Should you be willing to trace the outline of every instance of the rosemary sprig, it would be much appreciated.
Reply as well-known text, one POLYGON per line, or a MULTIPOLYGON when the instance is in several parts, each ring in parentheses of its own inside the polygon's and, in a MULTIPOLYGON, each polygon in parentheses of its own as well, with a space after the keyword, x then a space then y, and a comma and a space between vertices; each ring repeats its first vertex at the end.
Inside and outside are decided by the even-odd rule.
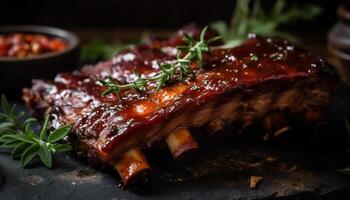
POLYGON ((178 80, 183 80, 184 76, 188 75, 191 71, 190 64, 192 60, 196 59, 200 70, 203 70, 203 52, 209 52, 210 50, 209 44, 221 38, 222 37, 215 37, 205 41, 205 34, 208 27, 205 27, 201 32, 199 41, 194 40, 192 37, 185 33, 183 39, 186 45, 177 47, 178 51, 176 58, 176 60, 170 63, 157 63, 160 69, 159 73, 154 76, 146 78, 140 78, 135 81, 131 83, 120 85, 116 84, 114 80, 110 78, 103 80, 98 81, 108 88, 102 92, 103 96, 107 95, 111 93, 116 93, 120 99, 122 90, 133 89, 139 91, 143 91, 146 89, 146 85, 150 83, 156 83, 157 87, 155 88, 158 90, 171 80, 173 80, 176 74, 178 75, 178 80), (186 53, 183 57, 181 56, 186 53))
POLYGON ((49 133, 48 128, 48 116, 45 121, 38 137, 31 127, 31 124, 37 120, 34 118, 28 118, 22 123, 20 123, 25 113, 21 112, 17 112, 15 105, 10 106, 5 96, 1 95, 1 103, 2 113, 0 113, 0 148, 12 149, 11 155, 14 159, 19 157, 22 167, 27 166, 37 155, 47 168, 51 168, 52 166, 53 155, 57 152, 65 152, 71 150, 71 145, 57 143, 62 139, 70 132, 71 126, 67 125, 59 128, 49 133))
POLYGON ((211 27, 219 32, 223 37, 226 47, 233 47, 242 43, 247 37, 248 33, 254 33, 266 37, 279 36, 287 39, 293 42, 297 42, 296 38, 286 33, 278 31, 277 28, 284 24, 290 23, 300 19, 310 20, 321 12, 320 7, 310 4, 301 7, 301 6, 292 5, 288 8, 285 0, 276 0, 275 3, 269 11, 266 11, 263 7, 260 0, 236 0, 236 6, 229 25, 228 25, 223 21, 219 21, 212 24, 211 27))
MULTIPOLYGON (((24 127, 20 125, 20 119, 23 117, 24 113, 22 112, 16 112, 16 105, 14 105, 10 106, 5 96, 3 94, 1 97, 1 103, 2 113, 0 113, 0 136, 2 136, 3 135, 5 130, 10 129, 16 127, 20 127, 20 128, 23 132, 24 128, 24 127)), ((35 121, 35 119, 34 118, 30 118, 26 120, 29 121, 35 121)))

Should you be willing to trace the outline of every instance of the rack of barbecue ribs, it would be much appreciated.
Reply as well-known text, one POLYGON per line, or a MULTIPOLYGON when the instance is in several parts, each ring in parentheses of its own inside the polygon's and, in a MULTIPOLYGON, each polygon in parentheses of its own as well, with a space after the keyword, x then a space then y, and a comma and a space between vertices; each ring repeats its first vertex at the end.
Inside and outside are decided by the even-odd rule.
MULTIPOLYGON (((176 59, 177 50, 175 47, 182 44, 181 35, 184 31, 180 31, 168 39, 154 39, 145 44, 130 47, 114 56, 111 60, 99 63, 94 66, 86 66, 75 72, 58 74, 53 81, 34 80, 31 88, 24 89, 23 99, 34 114, 41 117, 49 114, 52 129, 68 123, 74 126, 67 142, 73 145, 76 154, 92 163, 110 166, 116 169, 125 185, 135 183, 142 174, 151 168, 142 151, 158 141, 165 141, 174 159, 178 159, 184 154, 198 149, 199 145, 189 131, 189 127, 200 127, 210 135, 224 128, 227 124, 234 123, 242 129, 254 122, 261 122, 266 130, 265 138, 274 138, 290 129, 289 120, 295 118, 301 119, 314 127, 325 122, 324 113, 329 105, 337 80, 332 67, 323 60, 302 49, 295 46, 282 39, 262 38, 252 35, 244 43, 234 48, 212 48, 210 52, 203 55, 204 70, 198 70, 198 64, 194 61, 190 64, 194 74, 181 81, 167 83, 161 90, 151 89, 143 92, 132 90, 124 90, 120 96, 114 93, 104 96, 100 94, 107 88, 98 81, 110 77, 118 84, 130 83, 141 77, 152 77, 160 70, 156 62, 163 63, 170 62, 176 59)), ((198 31, 188 31, 194 38, 198 37, 198 31)))

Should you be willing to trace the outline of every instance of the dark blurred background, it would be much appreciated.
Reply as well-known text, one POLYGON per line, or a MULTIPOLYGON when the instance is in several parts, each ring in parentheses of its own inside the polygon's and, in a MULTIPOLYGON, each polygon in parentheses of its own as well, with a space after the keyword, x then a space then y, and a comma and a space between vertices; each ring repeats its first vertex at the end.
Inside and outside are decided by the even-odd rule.
MULTIPOLYGON (((217 20, 229 20, 235 4, 234 0, 159 0, 129 0, 125 1, 117 0, 62 0, 58 1, 38 0, 19 1, 17 0, 1 0, 0 5, 1 10, 0 15, 0 25, 17 24, 31 24, 46 25, 69 28, 89 28, 93 27, 98 28, 146 27, 151 28, 175 28, 189 23, 194 22, 200 25, 204 25, 217 20)), ((303 4, 308 3, 312 3, 320 5, 323 9, 323 13, 319 16, 311 23, 306 24, 301 22, 295 27, 300 28, 305 28, 311 30, 316 30, 329 27, 336 19, 335 9, 342 0, 289 0, 289 3, 303 4)), ((263 4, 267 6, 272 3, 270 0, 263 0, 263 4)))

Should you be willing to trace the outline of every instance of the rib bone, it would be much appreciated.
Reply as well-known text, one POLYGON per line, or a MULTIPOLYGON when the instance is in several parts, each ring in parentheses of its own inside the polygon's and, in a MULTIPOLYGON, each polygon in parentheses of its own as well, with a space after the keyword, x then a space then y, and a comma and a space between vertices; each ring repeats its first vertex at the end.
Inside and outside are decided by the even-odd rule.
POLYGON ((174 159, 179 159, 183 154, 195 151, 199 148, 197 143, 188 130, 189 129, 183 128, 181 128, 174 131, 167 136, 166 141, 167 144, 169 148, 174 159))
POLYGON ((122 181, 126 186, 131 184, 135 182, 140 178, 141 178, 145 171, 149 170, 150 166, 143 153, 138 149, 132 149, 128 151, 127 151, 116 164, 115 167, 119 174, 122 180, 122 181))

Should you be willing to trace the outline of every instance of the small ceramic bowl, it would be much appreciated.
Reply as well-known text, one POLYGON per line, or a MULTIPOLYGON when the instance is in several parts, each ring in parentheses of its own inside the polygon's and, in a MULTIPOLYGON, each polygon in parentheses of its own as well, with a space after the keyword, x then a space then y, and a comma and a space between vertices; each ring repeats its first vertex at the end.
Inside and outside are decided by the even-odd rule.
POLYGON ((0 34, 22 33, 27 34, 41 34, 50 37, 56 37, 61 39, 67 43, 68 47, 59 52, 50 52, 30 57, 22 58, 4 57, 0 57, 0 93, 8 96, 13 99, 19 99, 21 96, 22 88, 31 86, 31 79, 52 79, 57 73, 65 71, 72 71, 77 67, 79 56, 79 39, 75 34, 61 29, 43 26, 0 26, 0 34))

